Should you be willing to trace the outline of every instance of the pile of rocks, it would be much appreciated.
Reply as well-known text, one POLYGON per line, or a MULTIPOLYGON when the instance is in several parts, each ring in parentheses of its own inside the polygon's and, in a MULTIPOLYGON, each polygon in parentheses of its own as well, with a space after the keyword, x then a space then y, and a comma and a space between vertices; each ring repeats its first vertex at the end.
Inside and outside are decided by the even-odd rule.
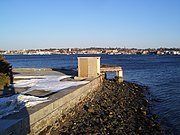
POLYGON ((136 84, 125 82, 120 83, 113 81, 105 80, 102 88, 96 95, 93 100, 88 102, 84 103, 81 109, 77 111, 74 117, 61 127, 53 134, 91 134, 95 135, 104 134, 123 134, 121 135, 134 134, 163 134, 157 119, 156 115, 151 115, 148 105, 149 104, 143 94, 144 89, 136 84))

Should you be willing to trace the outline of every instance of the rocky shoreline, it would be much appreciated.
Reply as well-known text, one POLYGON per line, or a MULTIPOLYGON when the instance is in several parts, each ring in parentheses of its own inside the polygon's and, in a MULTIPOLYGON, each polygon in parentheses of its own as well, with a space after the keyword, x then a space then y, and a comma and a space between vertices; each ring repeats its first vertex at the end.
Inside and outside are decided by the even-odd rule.
POLYGON ((157 116, 152 114, 149 108, 149 101, 145 97, 143 93, 144 92, 144 88, 138 85, 131 83, 125 81, 121 83, 111 80, 105 80, 101 90, 97 92, 93 99, 83 103, 79 109, 74 108, 75 115, 68 120, 64 123, 60 123, 61 126, 54 128, 52 127, 46 130, 44 133, 47 132, 53 135, 60 134, 91 134, 95 135, 106 134, 120 134, 125 135, 130 134, 134 135, 140 134, 144 135, 145 134, 149 135, 164 134, 157 120, 157 116))

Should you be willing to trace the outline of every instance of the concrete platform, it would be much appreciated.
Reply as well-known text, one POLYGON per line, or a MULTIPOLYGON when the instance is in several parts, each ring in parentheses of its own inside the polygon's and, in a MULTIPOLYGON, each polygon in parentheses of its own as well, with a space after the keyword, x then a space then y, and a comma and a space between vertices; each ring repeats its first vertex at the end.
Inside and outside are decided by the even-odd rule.
MULTIPOLYGON (((30 107, 28 108, 24 107, 20 112, 9 115, 0 119, 0 135, 16 135, 33 134, 37 134, 44 129, 49 125, 51 125, 58 119, 63 119, 63 117, 62 116, 67 114, 71 108, 78 104, 80 102, 85 98, 91 93, 94 93, 94 91, 97 91, 103 81, 102 76, 98 76, 100 77, 93 79, 95 80, 91 80, 88 84, 69 88, 53 93, 49 93, 46 95, 45 94, 40 92, 37 95, 37 91, 32 92, 28 94, 38 96, 48 96, 50 100, 49 102, 42 103, 37 105, 34 107, 30 107)), ((37 75, 65 75, 64 73, 59 70, 45 69, 14 69, 13 72, 17 75, 26 75, 24 76, 30 75, 28 76, 37 75)), ((19 90, 15 88, 15 92, 19 90)), ((66 72, 68 72, 67 69, 66 72)))

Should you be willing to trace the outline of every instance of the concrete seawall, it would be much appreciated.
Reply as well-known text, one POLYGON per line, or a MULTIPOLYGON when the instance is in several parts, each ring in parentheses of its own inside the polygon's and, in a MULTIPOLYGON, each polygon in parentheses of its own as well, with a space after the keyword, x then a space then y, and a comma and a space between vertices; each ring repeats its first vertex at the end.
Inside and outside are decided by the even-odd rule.
POLYGON ((29 114, 29 115, 20 119, 13 124, 7 127, 4 127, 4 129, 1 129, 0 135, 7 135, 11 134, 14 135, 18 134, 19 135, 23 134, 27 134, 27 133, 31 135, 38 134, 46 128, 46 127, 51 126, 58 123, 55 122, 58 120, 59 120, 63 121, 66 116, 71 115, 69 116, 73 115, 73 111, 72 108, 74 107, 85 100, 87 97, 92 98, 95 94, 95 92, 99 90, 103 81, 103 76, 100 76, 91 81, 87 84, 77 88, 77 89, 64 96, 60 98, 37 110, 30 113, 29 114))
POLYGON ((89 83, 83 86, 69 94, 59 99, 35 113, 30 116, 30 121, 31 129, 30 127, 31 133, 29 134, 37 134, 48 126, 54 124, 57 119, 59 119, 63 120, 63 117, 67 115, 72 115, 67 113, 69 113, 71 108, 72 108, 89 96, 93 96, 93 93, 98 90, 98 89, 101 85, 102 81, 103 81, 102 76, 100 76, 89 83))

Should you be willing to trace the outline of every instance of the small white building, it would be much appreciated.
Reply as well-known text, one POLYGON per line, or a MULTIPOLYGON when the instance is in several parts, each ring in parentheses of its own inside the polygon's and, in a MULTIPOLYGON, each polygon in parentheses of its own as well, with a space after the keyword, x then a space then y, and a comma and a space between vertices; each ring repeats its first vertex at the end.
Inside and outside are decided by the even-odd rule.
POLYGON ((100 73, 100 57, 78 57, 78 77, 80 78, 84 78, 82 77, 87 78, 93 78, 97 77, 100 73))

